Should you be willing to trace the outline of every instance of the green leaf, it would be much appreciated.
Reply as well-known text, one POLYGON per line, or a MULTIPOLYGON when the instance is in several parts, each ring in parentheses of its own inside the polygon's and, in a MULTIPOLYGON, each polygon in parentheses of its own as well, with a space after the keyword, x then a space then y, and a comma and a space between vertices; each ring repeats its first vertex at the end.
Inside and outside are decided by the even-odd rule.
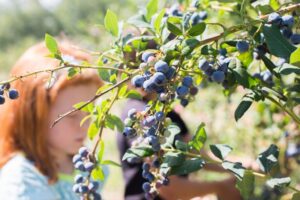
POLYGON ((131 158, 138 158, 150 156, 154 154, 154 152, 151 147, 147 146, 139 146, 141 147, 136 147, 128 149, 124 155, 122 159, 123 161, 128 159, 131 158))
POLYGON ((123 85, 119 91, 118 96, 118 97, 122 98, 126 96, 128 86, 127 85, 123 85))
POLYGON ((174 24, 168 21, 167 22, 167 29, 172 33, 178 36, 181 35, 182 35, 182 30, 179 28, 174 24))
POLYGON ((198 151, 200 151, 204 144, 207 138, 206 132, 204 127, 206 126, 204 125, 206 124, 202 123, 198 126, 196 133, 193 138, 189 143, 189 147, 190 146, 198 151))
POLYGON ((122 166, 118 163, 111 160, 105 160, 101 162, 101 165, 110 165, 118 167, 120 167, 122 166))
POLYGON ((96 180, 103 181, 105 177, 104 173, 101 167, 99 166, 98 166, 92 171, 91 175, 94 180, 96 180))
POLYGON ((199 158, 191 158, 193 159, 185 160, 181 165, 172 167, 171 170, 170 174, 173 175, 185 175, 196 171, 201 169, 204 166, 205 162, 203 159, 199 158))
POLYGON ((253 194, 254 190, 255 177, 251 171, 246 169, 242 180, 238 180, 237 183, 237 187, 239 190, 244 200, 250 199, 253 194))
POLYGON ((182 55, 187 55, 189 54, 198 46, 199 42, 197 39, 193 38, 189 38, 189 39, 183 41, 182 48, 182 55))
POLYGON ((88 129, 88 136, 91 141, 97 134, 99 130, 99 125, 98 127, 97 121, 93 121, 95 122, 91 123, 88 129))
POLYGON ((124 125, 122 120, 117 116, 112 114, 108 114, 106 117, 106 119, 109 124, 113 124, 113 126, 111 126, 112 128, 113 131, 115 127, 117 128, 118 132, 122 132, 124 129, 124 125))
POLYGON ((224 160, 227 155, 232 151, 232 148, 230 146, 223 144, 212 144, 214 145, 210 145, 210 148, 213 154, 217 157, 222 160, 224 160))
POLYGON ((157 12, 158 8, 158 0, 150 0, 147 5, 146 8, 147 12, 146 15, 146 19, 148 22, 151 21, 151 17, 157 12))
POLYGON ((129 90, 126 95, 126 98, 128 98, 142 100, 143 97, 142 96, 138 91, 134 90, 129 90))
POLYGON ((108 70, 106 69, 98 69, 98 73, 101 79, 106 82, 110 82, 110 74, 108 70))
POLYGON ((92 112, 94 108, 94 104, 92 103, 90 103, 85 106, 84 105, 87 103, 85 102, 80 102, 72 106, 76 109, 78 109, 83 106, 84 106, 84 107, 80 109, 81 111, 88 112, 92 112))
POLYGON ((45 36, 45 41, 47 49, 53 54, 60 54, 57 43, 55 39, 55 38, 50 35, 46 33, 45 36))
POLYGON ((289 177, 285 177, 281 178, 273 178, 267 181, 266 183, 269 187, 273 188, 277 188, 286 187, 290 184, 291 180, 291 178, 289 177))
POLYGON ((112 11, 108 9, 105 16, 104 21, 105 28, 110 32, 113 36, 118 37, 119 32, 118 28, 119 30, 118 23, 118 19, 115 13, 112 11))
POLYGON ((238 57, 239 60, 241 60, 244 66, 249 66, 253 60, 252 52, 250 51, 246 51, 248 52, 240 53, 240 55, 238 57))
POLYGON ((104 153, 105 145, 103 140, 101 140, 99 141, 99 145, 98 150, 99 148, 97 155, 97 160, 100 164, 102 161, 103 155, 104 153))
POLYGON ((245 168, 243 167, 241 163, 237 162, 235 163, 227 161, 225 161, 222 163, 222 167, 227 170, 231 171, 238 179, 238 180, 242 180, 245 172, 245 168))
POLYGON ((277 72, 283 75, 288 75, 294 73, 300 75, 300 67, 299 67, 285 63, 286 64, 284 64, 276 69, 277 72))
POLYGON ((292 199, 293 200, 300 200, 300 192, 296 192, 298 193, 294 193, 292 199))
POLYGON ((246 69, 242 67, 235 67, 237 68, 233 69, 233 73, 238 83, 244 87, 245 88, 250 88, 250 84, 249 79, 251 79, 246 69))
POLYGON ((188 144, 182 141, 178 140, 176 140, 175 143, 176 150, 177 149, 181 151, 185 151, 184 152, 188 151, 188 144))
POLYGON ((264 55, 261 54, 259 55, 263 61, 265 65, 268 69, 273 74, 277 77, 280 77, 278 73, 275 71, 273 70, 275 70, 277 66, 268 58, 264 55))
POLYGON ((166 138, 166 143, 163 145, 167 146, 172 147, 174 143, 175 139, 175 136, 179 134, 181 130, 180 129, 177 125, 173 124, 169 125, 164 133, 166 138), (165 134, 168 133, 168 135, 165 134))
POLYGON ((296 66, 300 67, 300 47, 299 47, 291 54, 290 59, 290 64, 296 65, 296 66))
POLYGON ((292 52, 296 51, 296 47, 290 44, 284 37, 280 32, 279 28, 275 25, 273 25, 265 24, 263 27, 263 31, 266 41, 268 48, 271 54, 275 55, 275 56, 284 58, 289 59, 292 52))
POLYGON ((74 76, 80 72, 81 71, 77 68, 70 67, 68 70, 68 73, 67 78, 70 79, 74 76))
POLYGON ((269 172, 270 172, 271 168, 277 164, 278 162, 279 150, 277 146, 273 144, 271 144, 268 149, 260 154, 259 155, 256 161, 257 161, 259 165, 261 170, 266 173, 269 172))
POLYGON ((154 28, 157 34, 160 34, 161 30, 161 23, 165 13, 165 9, 161 10, 161 11, 156 18, 154 24, 154 28))
POLYGON ((185 158, 184 154, 180 152, 168 152, 164 154, 163 159, 163 163, 167 163, 168 166, 171 167, 175 166, 180 165, 184 162, 185 158))
POLYGON ((250 107, 252 105, 253 99, 251 96, 247 95, 245 95, 242 100, 241 102, 236 109, 234 115, 236 121, 238 121, 245 113, 250 107))
POLYGON ((189 29, 187 33, 191 36, 196 36, 200 35, 205 31, 206 25, 204 22, 202 22, 198 24, 194 26, 193 26, 189 29))

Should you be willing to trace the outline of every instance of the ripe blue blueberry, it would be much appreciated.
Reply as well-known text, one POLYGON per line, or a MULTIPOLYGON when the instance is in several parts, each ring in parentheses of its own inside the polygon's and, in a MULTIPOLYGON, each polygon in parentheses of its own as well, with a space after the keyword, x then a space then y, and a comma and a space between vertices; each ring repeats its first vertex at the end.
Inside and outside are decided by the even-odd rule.
POLYGON ((222 72, 226 73, 228 69, 228 64, 224 63, 222 64, 218 67, 218 71, 224 71, 222 72))
POLYGON ((3 95, 4 94, 4 90, 2 89, 0 89, 0 95, 3 95))
POLYGON ((11 86, 10 83, 6 83, 2 85, 1 84, 1 89, 5 90, 9 90, 11 86))
POLYGON ((143 170, 149 172, 150 168, 150 164, 148 163, 143 163, 142 168, 143 170))
POLYGON ((169 14, 173 16, 180 16, 178 17, 182 16, 182 13, 179 9, 179 5, 176 4, 172 6, 169 10, 169 14))
POLYGON ((300 34, 293 34, 290 38, 291 42, 294 44, 300 44, 300 34))
POLYGON ((190 20, 192 26, 199 24, 198 23, 202 22, 201 18, 199 14, 199 13, 194 12, 191 17, 190 20))
POLYGON ((91 172, 94 168, 94 163, 90 162, 86 162, 84 165, 85 170, 89 172, 91 172))
POLYGON ((280 31, 283 36, 288 39, 291 37, 293 33, 291 29, 287 27, 283 27, 280 31))
POLYGON ((107 58, 103 58, 102 60, 103 64, 107 64, 108 63, 108 59, 107 58))
POLYGON ((194 96, 198 93, 198 88, 197 87, 193 87, 191 88, 190 89, 190 94, 194 96))
POLYGON ((245 41, 238 41, 236 45, 237 50, 241 53, 243 53, 249 50, 249 43, 245 41))
POLYGON ((200 61, 199 59, 199 64, 198 65, 199 69, 203 70, 201 71, 206 71, 211 67, 206 59, 201 59, 200 61))
POLYGON ((132 85, 136 87, 142 87, 144 82, 145 82, 146 78, 144 76, 140 75, 137 75, 133 77, 131 81, 132 85))
POLYGON ((5 103, 5 99, 3 95, 0 95, 0 105, 5 103))
POLYGON ((148 129, 146 133, 146 136, 154 136, 156 132, 156 129, 153 127, 152 127, 148 129))
POLYGON ((156 124, 156 118, 153 116, 147 116, 145 120, 144 118, 143 125, 149 127, 150 127, 156 124))
POLYGON ((150 192, 151 188, 151 186, 149 182, 144 182, 146 183, 143 183, 142 187, 145 193, 146 192, 150 192))
POLYGON ((80 153, 78 154, 82 157, 87 157, 87 156, 89 152, 88 153, 88 148, 86 147, 81 147, 78 152, 80 153))
POLYGON ((199 14, 201 20, 205 20, 206 19, 208 14, 207 15, 207 11, 200 11, 199 14))
POLYGON ((218 82, 216 83, 220 83, 224 81, 225 79, 225 75, 223 71, 215 71, 212 75, 212 77, 211 77, 213 81, 218 82))
POLYGON ((142 176, 145 180, 147 176, 147 175, 151 172, 143 170, 142 172, 142 176))
POLYGON ((88 189, 91 191, 96 191, 99 187, 99 182, 95 181, 91 181, 88 186, 88 189))
POLYGON ((219 54, 223 56, 226 56, 227 52, 228 51, 224 48, 220 48, 222 49, 219 49, 219 54))
POLYGON ((92 192, 91 195, 92 193, 93 200, 101 200, 102 199, 101 195, 96 192, 92 192))
POLYGON ((160 151, 161 147, 159 143, 155 144, 153 144, 152 147, 153 151, 157 152, 160 151))
POLYGON ((291 15, 286 15, 282 17, 282 24, 290 28, 294 25, 294 17, 291 15))
POLYGON ((191 87, 193 84, 193 78, 190 76, 185 76, 182 81, 182 84, 187 87, 191 87))
POLYGON ((276 25, 280 25, 281 21, 282 23, 282 18, 281 17, 278 13, 275 12, 271 13, 268 17, 268 22, 276 25))
POLYGON ((162 111, 158 111, 160 112, 155 113, 155 117, 157 121, 162 121, 164 117, 164 113, 162 111))
POLYGON ((79 189, 79 193, 84 194, 88 192, 89 190, 87 186, 85 185, 80 185, 79 189))
POLYGON ((136 130, 133 128, 129 127, 125 127, 123 133, 124 136, 129 137, 134 137, 136 134, 136 130))
POLYGON ((188 105, 189 101, 186 99, 182 99, 181 98, 180 103, 183 107, 186 107, 188 105))
POLYGON ((135 120, 137 116, 136 117, 137 113, 137 110, 134 108, 133 108, 129 110, 128 113, 128 117, 133 120, 135 120))
POLYGON ((81 193, 79 192, 80 184, 74 184, 72 188, 72 191, 76 193, 81 193))
POLYGON ((150 136, 148 137, 149 141, 150 146, 151 145, 155 145, 159 143, 159 141, 157 137, 158 136, 150 136))
POLYGON ((165 83, 166 81, 166 76, 161 72, 157 72, 151 77, 153 78, 153 82, 157 85, 161 85, 165 83))
POLYGON ((169 183, 169 179, 168 178, 164 178, 162 182, 163 185, 168 185, 169 183))
POLYGON ((142 55, 142 60, 143 62, 147 62, 149 57, 155 55, 151 52, 144 52, 142 55))
POLYGON ((165 73, 166 78, 169 80, 174 77, 174 76, 176 72, 176 71, 175 67, 171 66, 173 67, 169 67, 168 71, 165 73))
POLYGON ((74 167, 79 170, 81 171, 85 171, 84 163, 81 161, 79 161, 75 163, 74 167))
POLYGON ((154 85, 153 79, 148 79, 150 80, 146 80, 143 84, 143 88, 148 92, 150 92, 154 90, 155 83, 154 85))
POLYGON ((153 167, 158 168, 160 167, 160 162, 158 158, 154 159, 152 163, 153 167))
POLYGON ((77 163, 78 161, 82 161, 82 159, 80 155, 78 154, 76 154, 74 155, 72 160, 73 164, 77 163))
POLYGON ((159 60, 159 61, 155 63, 154 67, 157 72, 159 72, 166 73, 169 69, 169 67, 167 63, 161 60, 159 60))
POLYGON ((75 183, 82 183, 84 181, 84 177, 80 174, 77 174, 74 178, 75 183))
POLYGON ((149 173, 146 175, 146 179, 150 182, 153 182, 155 180, 155 176, 151 173, 149 173))
POLYGON ((179 86, 176 90, 177 95, 180 97, 182 97, 188 94, 189 90, 189 88, 183 85, 181 86, 179 86))
POLYGON ((19 94, 17 90, 13 89, 11 89, 10 91, 9 89, 8 95, 10 99, 17 99, 19 96, 19 94))

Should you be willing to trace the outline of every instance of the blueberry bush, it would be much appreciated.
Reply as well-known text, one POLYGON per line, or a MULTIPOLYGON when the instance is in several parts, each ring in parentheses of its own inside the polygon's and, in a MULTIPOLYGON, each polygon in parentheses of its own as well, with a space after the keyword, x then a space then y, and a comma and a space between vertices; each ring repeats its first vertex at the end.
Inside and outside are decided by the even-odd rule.
MULTIPOLYGON (((260 172, 248 169, 239 162, 230 162, 226 158, 232 150, 229 144, 209 144, 212 153, 218 160, 211 159, 199 153, 207 139, 205 124, 200 122, 196 132, 189 142, 175 140, 180 131, 179 127, 173 124, 166 114, 178 103, 185 107, 194 101, 196 95, 201 93, 201 86, 209 87, 214 84, 223 88, 223 95, 228 96, 241 91, 245 92, 233 115, 237 122, 255 102, 270 102, 299 128, 300 122, 299 106, 300 102, 300 22, 299 18, 300 8, 298 1, 290 1, 283 3, 273 0, 267 2, 243 0, 233 1, 182 0, 175 4, 164 8, 158 0, 150 0, 144 9, 124 22, 119 20, 113 10, 107 10, 104 20, 104 26, 114 39, 110 48, 106 51, 100 53, 96 63, 73 64, 66 61, 59 51, 57 43, 53 37, 46 33, 45 42, 53 58, 60 60, 60 67, 48 71, 67 69, 69 79, 81 73, 81 69, 88 68, 97 70, 100 77, 106 84, 100 88, 91 100, 74 105, 74 109, 59 116, 53 126, 66 116, 79 110, 90 114, 81 121, 92 120, 87 134, 90 140, 96 140, 92 150, 82 146, 73 159, 75 168, 84 173, 75 177, 74 191, 84 199, 101 199, 101 195, 97 193, 97 180, 104 180, 104 175, 101 166, 107 164, 119 166, 115 161, 103 160, 104 146, 103 129, 107 128, 121 132, 126 137, 136 140, 122 158, 132 163, 152 160, 143 164, 143 177, 147 180, 142 186, 146 199, 153 199, 157 193, 157 188, 169 184, 168 176, 188 174, 200 170, 208 163, 218 164, 235 175, 237 179, 237 187, 244 199, 252 199, 256 178, 263 179, 269 188, 284 189, 284 193, 292 193, 293 199, 299 199, 300 191, 294 187, 294 183, 291 178, 274 172, 279 166, 279 156, 285 149, 279 149, 274 143, 258 155, 256 161, 259 165, 260 172), (127 118, 123 121, 110 110, 116 101, 128 98, 142 99, 141 94, 128 85, 129 81, 134 87, 156 95, 154 99, 148 101, 144 111, 129 110, 127 118), (238 22, 228 27, 217 21, 209 19, 216 9, 220 9, 238 22), (93 102, 105 94, 110 95, 99 104, 94 106, 93 102)), ((10 80, 1 82, 0 103, 5 103, 7 95, 11 100, 18 98, 18 92, 10 87, 9 83, 21 77, 15 77, 10 80)), ((298 151, 286 152, 287 157, 299 155, 298 151)), ((33 72, 23 76, 30 76, 40 72, 33 72)))

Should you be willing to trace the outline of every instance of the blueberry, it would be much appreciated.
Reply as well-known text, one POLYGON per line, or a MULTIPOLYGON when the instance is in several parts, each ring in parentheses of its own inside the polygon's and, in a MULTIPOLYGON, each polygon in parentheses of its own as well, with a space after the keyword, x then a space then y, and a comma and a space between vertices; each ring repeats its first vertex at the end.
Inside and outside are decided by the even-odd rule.
POLYGON ((182 81, 182 84, 187 87, 191 87, 193 84, 193 78, 190 76, 185 76, 182 81))
POLYGON ((93 200, 101 200, 102 199, 101 195, 96 192, 93 192, 91 193, 93 197, 93 200))
POLYGON ((82 159, 80 155, 78 154, 76 154, 74 155, 72 160, 73 164, 77 163, 78 161, 82 161, 82 159))
POLYGON ((205 71, 205 73, 208 77, 209 75, 209 79, 210 77, 216 70, 211 67, 209 69, 205 71))
POLYGON ((160 85, 164 84, 166 81, 166 76, 161 72, 156 72, 152 77, 155 84, 160 85))
POLYGON ((158 142, 157 144, 153 144, 152 147, 153 151, 158 152, 161 148, 160 144, 158 142))
POLYGON ((188 105, 189 101, 186 99, 182 99, 181 98, 180 103, 183 107, 186 107, 188 105))
POLYGON ((215 71, 212 75, 212 77, 211 77, 213 81, 218 82, 216 83, 220 83, 224 81, 225 79, 225 75, 223 71, 215 71))
POLYGON ((133 164, 140 163, 141 162, 141 158, 139 157, 131 157, 127 159, 127 162, 133 164))
POLYGON ((169 10, 169 14, 173 16, 180 16, 178 17, 182 16, 182 14, 179 9, 179 6, 176 4, 172 6, 169 10))
POLYGON ((81 171, 85 171, 84 163, 81 161, 79 161, 75 163, 74 167, 79 170, 81 171))
POLYGON ((205 20, 206 19, 208 14, 207 15, 207 11, 200 11, 199 14, 201 20, 205 20))
POLYGON ((150 182, 153 182, 155 180, 155 176, 151 173, 149 173, 146 175, 146 179, 150 182))
POLYGON ((193 13, 190 19, 191 25, 194 26, 201 22, 202 22, 201 18, 199 14, 200 13, 195 13, 197 12, 193 13))
POLYGON ((79 192, 80 184, 74 184, 72 188, 72 191, 76 193, 81 193, 79 192))
POLYGON ((276 25, 280 25, 281 21, 282 23, 282 18, 281 17, 278 13, 275 12, 271 13, 268 17, 268 22, 276 25))
POLYGON ((79 188, 79 193, 83 194, 87 193, 89 189, 88 188, 86 185, 81 185, 79 188))
POLYGON ((143 84, 143 88, 148 92, 150 92, 154 90, 154 85, 155 85, 153 81, 153 79, 148 79, 150 80, 146 80, 143 84))
POLYGON ((154 67, 157 72, 159 72, 166 73, 169 69, 169 67, 167 63, 161 60, 159 60, 159 61, 155 63, 154 67))
POLYGON ((176 71, 175 67, 171 66, 173 67, 169 67, 168 71, 165 73, 166 78, 169 80, 174 77, 174 76, 176 72, 176 71))
POLYGON ((4 90, 2 89, 0 89, 0 95, 3 95, 4 94, 4 90))
POLYGON ((168 185, 169 183, 169 179, 168 178, 164 178, 162 182, 163 185, 168 185))
POLYGON ((159 141, 157 137, 155 136, 150 136, 148 137, 149 139, 149 144, 151 145, 155 145, 159 143, 159 141))
POLYGON ((160 162, 158 158, 154 159, 152 163, 153 167, 158 168, 160 167, 160 162))
POLYGON ((224 48, 220 48, 222 49, 219 49, 219 54, 223 56, 226 56, 227 52, 228 51, 224 48))
POLYGON ((143 183, 142 187, 145 193, 146 192, 150 192, 151 188, 151 186, 149 182, 144 182, 146 183, 143 183))
POLYGON ((99 187, 99 182, 93 181, 91 181, 88 186, 88 189, 91 191, 96 191, 99 187))
POLYGON ((102 60, 103 64, 107 64, 108 63, 108 59, 106 58, 102 58, 102 60))
POLYGON ((272 73, 268 70, 266 71, 265 71, 261 73, 262 79, 264 81, 270 84, 272 83, 272 73))
POLYGON ((143 170, 142 172, 142 176, 145 180, 147 176, 147 175, 151 172, 143 170))
POLYGON ((189 88, 183 85, 181 86, 179 86, 176 90, 177 95, 180 97, 182 97, 188 94, 189 90, 189 88))
POLYGON ((198 88, 197 87, 193 87, 191 88, 190 89, 190 94, 194 96, 198 93, 198 88))
POLYGON ((84 177, 80 174, 77 174, 74 178, 75 183, 82 183, 84 181, 84 177))
POLYGON ((90 162, 88 162, 84 164, 84 167, 86 171, 91 172, 94 168, 94 163, 90 162))
POLYGON ((5 90, 9 90, 11 86, 10 83, 6 83, 2 85, 1 88, 1 89, 5 90))
POLYGON ((156 120, 158 121, 162 121, 164 117, 164 113, 161 111, 160 111, 156 113, 155 116, 156 120))
POLYGON ((156 124, 156 118, 153 116, 147 116, 145 120, 144 118, 143 125, 149 127, 150 127, 156 124))
POLYGON ((218 67, 218 71, 224 71, 222 72, 227 73, 228 68, 228 64, 224 63, 222 64, 218 67))
POLYGON ((244 41, 238 41, 236 45, 237 50, 241 53, 243 53, 249 50, 249 46, 248 42, 244 41))
POLYGON ((11 89, 10 91, 9 89, 8 95, 10 99, 17 99, 19 96, 19 94, 17 90, 13 89, 11 89))
POLYGON ((142 60, 143 62, 147 62, 149 57, 155 55, 151 52, 144 52, 142 55, 142 60))
POLYGON ((135 108, 133 108, 129 110, 128 113, 128 117, 133 120, 135 120, 136 119, 137 111, 135 108))
POLYGON ((290 39, 293 44, 299 44, 300 42, 300 34, 293 34, 290 38, 290 39))
POLYGON ((5 103, 5 99, 3 95, 0 95, 0 105, 5 103))
POLYGON ((145 171, 149 172, 150 168, 150 164, 148 163, 143 163, 142 169, 145 171))
POLYGON ((133 77, 131 81, 132 85, 136 87, 142 87, 144 82, 145 82, 146 78, 144 76, 140 75, 137 75, 133 77))
POLYGON ((154 136, 156 132, 156 129, 153 127, 152 127, 148 129, 146 133, 146 136, 154 136))
POLYGON ((294 17, 291 15, 286 15, 282 17, 282 24, 290 28, 294 25, 294 17))
POLYGON ((291 37, 293 33, 291 29, 287 27, 283 27, 280 31, 283 36, 288 39, 291 37))
POLYGON ((207 71, 210 67, 210 66, 207 60, 205 59, 201 59, 199 62, 198 66, 200 70, 201 69, 203 71, 207 71))
POLYGON ((124 136, 129 137, 134 137, 136 134, 136 130, 133 128, 129 127, 125 127, 123 133, 124 136))
POLYGON ((191 7, 197 8, 201 5, 200 4, 199 0, 193 0, 190 5, 191 5, 191 7))
POLYGON ((80 153, 78 154, 82 157, 87 157, 87 156, 89 152, 88 153, 88 148, 86 147, 81 147, 78 152, 80 153))

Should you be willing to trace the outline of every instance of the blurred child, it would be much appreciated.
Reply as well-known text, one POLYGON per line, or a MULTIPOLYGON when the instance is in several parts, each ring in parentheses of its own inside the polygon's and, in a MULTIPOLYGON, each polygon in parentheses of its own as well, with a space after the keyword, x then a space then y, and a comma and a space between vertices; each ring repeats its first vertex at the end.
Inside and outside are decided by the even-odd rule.
MULTIPOLYGON (((58 116, 70 110, 74 104, 88 100, 93 97, 98 87, 103 84, 95 72, 90 70, 76 76, 71 79, 67 79, 67 70, 53 72, 51 80, 51 74, 47 72, 40 73, 33 76, 23 78, 16 81, 11 84, 11 88, 16 88, 19 92, 19 98, 15 100, 7 100, 4 105, 0 105, 0 119, 1 123, 0 140, 0 199, 27 200, 71 200, 80 198, 72 190, 73 180, 73 176, 75 172, 72 162, 72 157, 83 144, 86 137, 87 127, 87 123, 80 127, 80 121, 86 115, 81 111, 77 111, 63 119, 51 129, 50 126, 58 116)), ((47 69, 53 69, 59 66, 59 61, 48 57, 49 52, 43 44, 38 44, 26 51, 11 70, 11 76, 20 76, 32 72, 47 69)), ((66 43, 61 43, 60 48, 62 55, 74 62, 88 61, 91 58, 86 54, 71 47, 71 45, 66 43)))

